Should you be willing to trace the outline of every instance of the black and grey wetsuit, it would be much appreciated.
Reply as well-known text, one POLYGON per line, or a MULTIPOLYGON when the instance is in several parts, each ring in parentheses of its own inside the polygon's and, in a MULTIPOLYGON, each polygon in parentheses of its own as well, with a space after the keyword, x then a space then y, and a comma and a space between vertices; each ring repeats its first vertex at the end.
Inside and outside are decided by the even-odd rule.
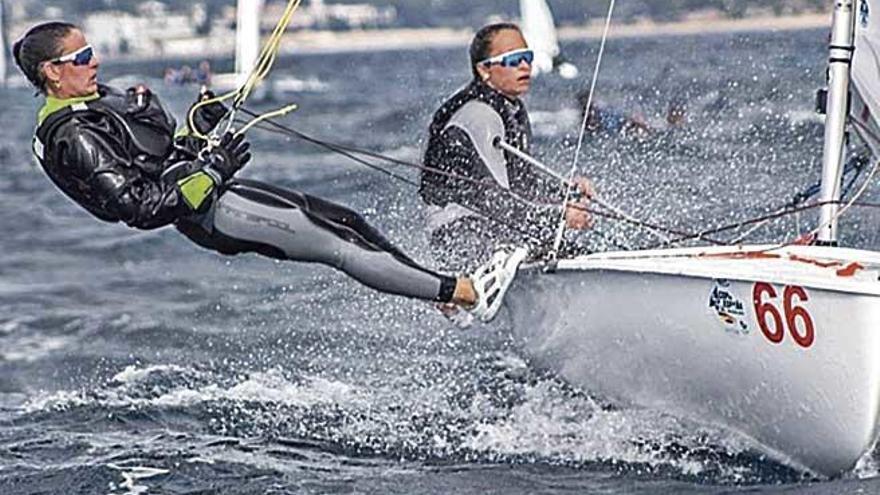
POLYGON ((431 208, 429 219, 433 246, 444 259, 483 259, 495 243, 543 244, 550 240, 559 220, 563 192, 558 181, 547 179, 526 162, 494 146, 493 141, 496 136, 522 151, 530 153, 531 129, 528 114, 521 100, 508 98, 479 80, 474 80, 447 100, 434 115, 424 158, 425 169, 421 177, 420 196, 431 208), (449 175, 434 173, 431 169, 443 171, 449 175), (487 182, 483 186, 473 181, 487 182))
POLYGON ((197 142, 188 137, 173 138, 175 123, 155 96, 139 102, 133 92, 125 93, 102 85, 96 98, 59 103, 57 99, 49 112, 42 112, 34 140, 34 152, 49 177, 64 193, 99 219, 111 222, 121 221, 132 227, 151 229, 173 224, 183 233, 201 246, 226 254, 253 252, 280 259, 322 263, 341 270, 366 285, 381 291, 422 299, 446 302, 451 301, 456 280, 422 268, 401 252, 353 211, 319 198, 253 181, 235 180, 220 185, 196 158, 197 142))

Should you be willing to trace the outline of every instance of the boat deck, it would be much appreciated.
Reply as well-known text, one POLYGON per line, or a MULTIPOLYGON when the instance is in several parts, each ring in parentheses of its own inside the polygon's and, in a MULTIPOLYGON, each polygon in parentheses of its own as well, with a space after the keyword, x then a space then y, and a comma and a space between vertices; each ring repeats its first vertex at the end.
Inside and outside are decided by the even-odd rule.
POLYGON ((771 279, 779 283, 788 283, 844 292, 850 292, 880 296, 880 253, 839 247, 758 245, 747 246, 709 247, 597 253, 566 260, 559 260, 557 271, 612 270, 666 274, 722 279, 753 281, 771 279))

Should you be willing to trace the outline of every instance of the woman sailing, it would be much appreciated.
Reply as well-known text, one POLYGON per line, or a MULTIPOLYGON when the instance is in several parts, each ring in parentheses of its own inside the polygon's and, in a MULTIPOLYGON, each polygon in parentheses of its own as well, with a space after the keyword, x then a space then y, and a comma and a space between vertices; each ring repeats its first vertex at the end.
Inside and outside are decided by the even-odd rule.
MULTIPOLYGON (((175 120, 163 107, 158 98, 142 86, 124 92, 98 83, 99 60, 78 26, 63 22, 50 22, 33 26, 12 48, 17 66, 47 101, 39 112, 33 150, 44 171, 60 190, 99 219, 110 222, 121 221, 133 228, 152 229, 172 225, 196 244, 223 254, 256 253, 278 259, 321 263, 337 269, 375 290, 419 299, 461 305, 485 321, 491 319, 500 307, 502 297, 525 254, 524 249, 499 252, 490 263, 475 272, 473 277, 455 277, 439 274, 418 265, 354 212, 337 204, 295 191, 234 176, 252 158, 243 136, 224 135, 219 145, 206 150, 196 138, 174 136, 175 120)), ((208 107, 196 112, 194 121, 199 131, 207 132, 217 125, 226 110, 208 107)))

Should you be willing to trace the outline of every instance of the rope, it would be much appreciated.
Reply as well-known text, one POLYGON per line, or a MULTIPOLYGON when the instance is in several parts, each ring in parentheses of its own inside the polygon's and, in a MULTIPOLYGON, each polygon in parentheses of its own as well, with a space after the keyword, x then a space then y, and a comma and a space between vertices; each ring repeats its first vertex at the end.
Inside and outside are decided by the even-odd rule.
MULTIPOLYGON (((256 127, 260 129, 298 138, 337 153, 402 182, 417 188, 418 184, 405 177, 393 173, 375 164, 353 155, 359 154, 409 168, 425 171, 482 187, 490 187, 524 205, 531 207, 547 207, 552 205, 533 202, 516 194, 493 181, 484 181, 411 162, 363 149, 321 140, 305 134, 295 129, 272 120, 267 120, 256 127), (268 124, 272 128, 267 128, 264 124, 268 124)), ((612 211, 611 213, 589 208, 583 205, 572 203, 569 207, 581 210, 599 217, 626 222, 636 226, 672 235, 698 238, 715 245, 726 245, 727 243, 713 239, 707 234, 695 234, 637 219, 610 208, 606 203, 598 205, 612 211)), ((537 240, 532 234, 516 224, 501 221, 496 218, 491 218, 506 226, 527 234, 537 240)), ((469 206, 462 206, 481 216, 488 217, 486 213, 469 206)), ((257 116, 258 114, 242 107, 241 112, 251 116, 257 116)))
MULTIPOLYGON (((778 210, 773 213, 749 219, 739 221, 710 229, 705 230, 701 232, 673 239, 668 242, 655 245, 647 249, 656 249, 668 247, 688 241, 700 239, 705 240, 704 236, 712 235, 738 229, 750 225, 780 218, 790 215, 794 215, 802 212, 818 208, 827 204, 840 203, 832 201, 830 202, 817 202, 802 206, 787 208, 783 210, 778 210)), ((725 241, 724 245, 729 245, 733 243, 725 241)))
MULTIPOLYGON (((268 132, 278 133, 288 136, 292 136, 322 147, 348 158, 356 162, 416 188, 420 188, 419 184, 403 176, 394 173, 355 155, 355 153, 395 163, 399 165, 426 170, 482 186, 495 186, 509 193, 512 199, 531 207, 544 205, 535 204, 502 188, 495 183, 485 182, 417 164, 415 164, 369 151, 319 140, 275 121, 266 119, 252 126, 268 132)), ((502 226, 518 232, 536 241, 541 241, 529 230, 523 226, 508 220, 492 216, 476 207, 465 205, 460 205, 467 210, 502 226)), ((240 112, 257 118, 258 114, 242 107, 240 112)), ((599 216, 599 212, 594 212, 599 216)))
POLYGON ((840 209, 836 213, 827 223, 820 225, 808 234, 810 236, 815 236, 821 229, 826 227, 838 219, 855 204, 858 200, 866 191, 876 173, 880 167, 880 160, 875 160, 874 166, 870 173, 863 183, 861 187, 849 202, 848 202, 840 209))
MULTIPOLYGON (((531 207, 545 207, 550 205, 531 202, 494 182, 484 181, 411 162, 360 148, 326 141, 313 137, 269 118, 260 122, 244 121, 239 122, 262 130, 296 138, 322 147, 415 188, 420 188, 419 184, 406 177, 399 175, 355 155, 361 155, 405 167, 433 173, 483 187, 490 187, 524 205, 531 207)), ((679 236, 645 249, 656 249, 668 247, 692 240, 700 240, 716 245, 732 245, 741 241, 742 236, 731 241, 721 241, 713 238, 714 235, 756 224, 763 225, 773 220, 819 208, 827 204, 842 204, 842 201, 828 201, 799 206, 788 205, 772 213, 693 233, 655 224, 626 215, 620 215, 615 212, 609 213, 573 203, 568 206, 604 218, 621 221, 640 227, 679 236)), ((874 203, 857 201, 865 192, 873 177, 880 168, 878 160, 870 175, 855 196, 838 213, 838 217, 852 207, 862 207, 880 209, 880 203, 874 203)), ((533 239, 538 240, 532 232, 515 223, 487 215, 478 208, 466 205, 461 205, 466 209, 501 225, 524 234, 533 239)), ((242 107, 241 112, 254 118, 260 115, 242 107)), ((793 243, 789 242, 770 249, 777 249, 793 243)))
MULTIPOLYGON (((840 197, 845 198, 864 170, 867 159, 861 153, 852 157, 847 161, 842 174, 844 178, 853 171, 855 172, 844 187, 840 197)), ((820 191, 821 182, 818 182, 797 193, 789 202, 774 210, 784 216, 790 214, 797 215, 800 211, 792 210, 789 214, 789 209, 797 207, 801 203, 817 195, 820 191)), ((731 245, 740 243, 756 231, 778 217, 773 217, 762 221, 744 233, 729 242, 731 245)), ((796 230, 800 232, 799 217, 796 217, 796 230)))
MULTIPOLYGON (((522 160, 536 167, 537 170, 555 179, 560 181, 562 185, 568 188, 575 188, 578 186, 554 170, 530 155, 519 149, 506 143, 500 137, 496 139, 496 146, 508 151, 522 160)), ((595 193, 589 197, 591 201, 611 211, 620 217, 630 222, 642 222, 633 216, 627 213, 620 208, 598 197, 595 193)), ((664 235, 665 233, 644 224, 648 231, 663 241, 667 241, 670 239, 664 235)))
MULTIPOLYGON (((235 119, 235 113, 245 102, 255 89, 267 77, 273 66, 278 54, 282 37, 292 20, 293 15, 300 5, 301 0, 289 0, 281 17, 263 47, 255 65, 250 71, 246 80, 242 85, 234 91, 212 98, 198 102, 191 108, 187 118, 189 128, 193 136, 199 139, 208 141, 208 147, 214 146, 219 139, 217 131, 221 126, 217 126, 211 136, 207 136, 198 131, 194 118, 198 109, 204 106, 233 99, 233 104, 225 117, 228 121, 224 132, 232 132, 232 125, 235 119)), ((284 115, 296 109, 297 105, 291 104, 274 111, 258 116, 242 129, 235 132, 236 136, 243 134, 256 125, 265 120, 284 115)))
MULTIPOLYGON (((610 0, 608 13, 606 19, 597 59, 593 74, 590 88, 582 122, 581 129, 571 168, 568 175, 568 182, 573 182, 574 176, 585 137, 590 108, 591 108, 608 34, 609 32, 615 4, 615 0, 610 0)), ((566 188, 563 202, 563 206, 552 250, 550 252, 550 258, 555 259, 563 237, 566 225, 565 218, 565 206, 569 201, 570 189, 566 188)))

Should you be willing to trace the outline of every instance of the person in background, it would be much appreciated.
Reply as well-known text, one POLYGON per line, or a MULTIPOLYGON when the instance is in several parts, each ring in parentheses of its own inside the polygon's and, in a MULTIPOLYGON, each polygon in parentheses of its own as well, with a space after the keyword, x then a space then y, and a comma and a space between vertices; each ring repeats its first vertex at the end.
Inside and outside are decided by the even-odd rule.
MULTIPOLYGON (((651 126, 640 115, 631 115, 610 107, 591 102, 586 124, 586 131, 592 134, 617 135, 629 135, 644 136, 663 130, 651 126)), ((687 118, 686 105, 682 99, 675 99, 670 102, 665 118, 667 129, 682 127, 686 124, 687 118)), ((587 92, 580 92, 577 97, 579 108, 584 109, 587 105, 589 96, 587 92)))
POLYGON ((203 86, 211 86, 212 73, 211 69, 210 62, 206 60, 200 62, 198 67, 195 73, 195 82, 203 86))
POLYGON ((177 85, 181 84, 181 80, 179 70, 169 67, 165 69, 163 80, 166 85, 177 85))
MULTIPOLYGON (((623 112, 592 101, 587 114, 586 125, 586 131, 592 134, 604 134, 608 135, 625 134, 648 134, 652 129, 641 116, 629 115, 623 112)), ((589 91, 583 91, 577 94, 578 107, 583 111, 587 106, 589 98, 589 91)))

